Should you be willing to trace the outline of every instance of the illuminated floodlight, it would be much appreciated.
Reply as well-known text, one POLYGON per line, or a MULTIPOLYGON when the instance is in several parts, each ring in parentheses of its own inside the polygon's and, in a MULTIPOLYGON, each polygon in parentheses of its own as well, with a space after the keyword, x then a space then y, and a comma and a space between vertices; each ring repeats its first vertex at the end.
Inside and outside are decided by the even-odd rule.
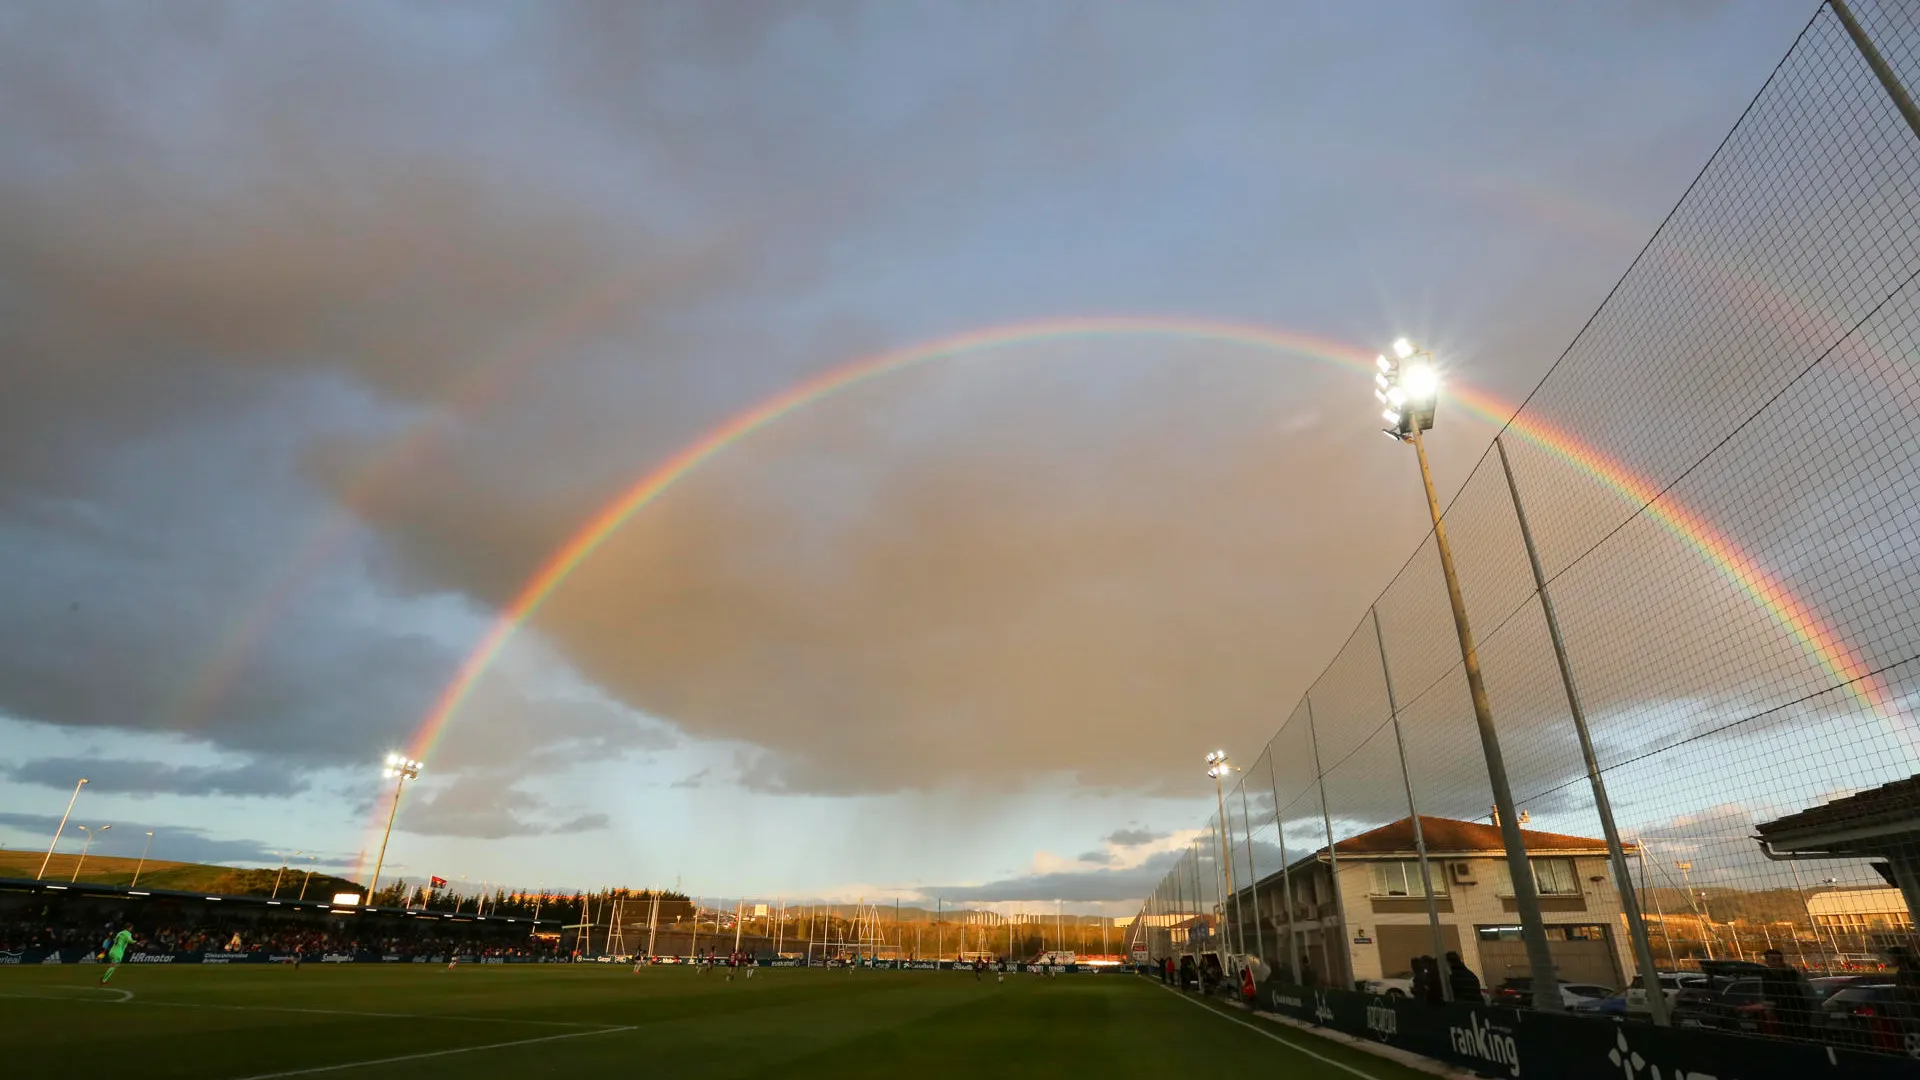
POLYGON ((1418 400, 1427 400, 1437 393, 1439 383, 1438 374, 1431 364, 1414 364, 1408 366, 1403 374, 1401 385, 1408 395, 1418 400))
POLYGON ((351 892, 334 894, 331 903, 336 906, 347 907, 360 906, 363 894, 351 892))
POLYGON ((1386 407, 1381 416, 1390 427, 1386 431, 1389 436, 1402 441, 1410 440, 1432 427, 1440 382, 1440 377, 1431 355, 1404 337, 1395 340, 1391 347, 1394 360, 1383 354, 1376 359, 1381 371, 1375 375, 1374 397, 1386 407))

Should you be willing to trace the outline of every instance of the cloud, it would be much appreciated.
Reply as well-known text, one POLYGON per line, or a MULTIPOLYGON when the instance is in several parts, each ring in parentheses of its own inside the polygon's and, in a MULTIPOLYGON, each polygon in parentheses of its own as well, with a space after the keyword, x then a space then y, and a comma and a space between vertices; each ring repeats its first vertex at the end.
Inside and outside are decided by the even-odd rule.
POLYGON ((516 784, 513 770, 497 770, 466 772, 408 803, 400 815, 397 828, 420 835, 489 839, 582 833, 609 828, 611 818, 603 813, 588 813, 557 820, 552 803, 516 784))
POLYGON ((1155 855, 1135 866, 1125 869, 1065 870, 1012 877, 977 885, 949 885, 929 886, 919 890, 922 895, 938 895, 952 902, 1027 902, 1042 901, 1095 902, 1137 900, 1149 894, 1179 857, 1178 853, 1167 852, 1155 855))
POLYGON ((611 821, 609 815, 602 813, 591 813, 582 815, 550 829, 550 833, 556 835, 573 834, 604 830, 610 827, 611 821))
MULTIPOLYGON (((115 835, 125 830, 126 834, 144 839, 140 834, 150 829, 156 833, 150 857, 159 860, 215 864, 278 865, 280 856, 259 841, 248 839, 216 838, 201 829, 170 824, 122 820, 116 823, 115 835)), ((42 849, 60 820, 57 816, 0 811, 0 826, 20 831, 29 836, 39 836, 42 849)), ((121 856, 137 855, 139 850, 117 850, 111 845, 94 845, 94 853, 121 856)), ((345 866, 345 861, 331 865, 345 866)))
POLYGON ((236 767, 170 765, 162 762, 103 758, 43 758, 0 767, 0 772, 17 782, 69 788, 76 777, 87 776, 94 791, 144 798, 160 794, 200 796, 250 796, 285 798, 306 793, 311 787, 311 781, 260 761, 236 767))
POLYGON ((1167 834, 1153 831, 1145 828, 1131 827, 1117 830, 1104 837, 1103 842, 1119 847, 1136 847, 1156 842, 1166 838, 1167 834))

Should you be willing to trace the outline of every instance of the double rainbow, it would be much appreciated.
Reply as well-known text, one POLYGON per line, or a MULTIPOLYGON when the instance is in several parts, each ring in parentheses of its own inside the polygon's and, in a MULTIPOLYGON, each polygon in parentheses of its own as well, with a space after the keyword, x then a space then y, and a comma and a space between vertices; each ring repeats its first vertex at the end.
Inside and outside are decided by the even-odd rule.
MULTIPOLYGON (((539 568, 492 624, 409 740, 408 757, 427 759, 457 712, 513 635, 603 542, 668 489, 737 442, 791 414, 862 383, 931 362, 1063 339, 1138 337, 1220 342, 1311 359, 1371 373, 1372 356, 1330 339, 1270 327, 1211 320, 1151 317, 1083 317, 1035 321, 985 329, 857 359, 797 384, 729 418, 677 451, 603 506, 539 568)), ((1898 727, 1911 744, 1910 733, 1863 661, 1823 619, 1704 519, 1662 495, 1660 488, 1563 432, 1528 417, 1514 415, 1514 407, 1466 387, 1451 386, 1449 399, 1577 468, 1634 507, 1646 506, 1646 513, 1695 552, 1777 622, 1840 685, 1846 686, 1871 713, 1898 727)))

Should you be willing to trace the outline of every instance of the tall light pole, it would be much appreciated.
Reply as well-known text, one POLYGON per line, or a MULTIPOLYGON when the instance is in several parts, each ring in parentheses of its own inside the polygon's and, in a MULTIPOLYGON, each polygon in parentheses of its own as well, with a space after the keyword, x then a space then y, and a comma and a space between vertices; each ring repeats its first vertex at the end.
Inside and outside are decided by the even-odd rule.
POLYGON ((1432 522, 1436 546, 1445 581, 1476 722, 1497 812, 1517 909, 1531 969, 1535 1008, 1560 1012, 1564 1008, 1546 938, 1537 893, 1482 675, 1463 595, 1451 553, 1423 441, 1423 432, 1433 427, 1440 381, 1432 356, 1401 337, 1392 344, 1393 360, 1382 354, 1378 359, 1375 396, 1385 407, 1386 434, 1414 447, 1432 522))
POLYGON ((1691 861, 1678 861, 1675 865, 1682 875, 1689 906, 1700 921, 1704 946, 1708 960, 1714 959, 1710 914, 1703 915, 1700 905, 1691 886, 1690 873, 1693 865, 1691 861))
POLYGON ((297 899, 303 900, 314 871, 314 866, 317 856, 308 852, 309 864, 309 868, 303 881, 299 895, 297 899))
POLYGON ((74 870, 69 882, 75 882, 84 864, 84 860, 92 842, 98 836, 111 828, 111 824, 100 827, 96 830, 90 830, 85 826, 75 826, 88 835, 74 870))
POLYGON ((374 871, 365 902, 368 907, 374 905, 379 877, 383 866, 385 853, 405 783, 409 780, 418 778, 422 766, 421 762, 395 754, 388 754, 383 775, 387 778, 395 780, 395 791, 374 871))
POLYGON ((90 782, 87 778, 82 778, 78 781, 57 829, 55 835, 36 877, 36 881, 43 879, 52 854, 56 848, 81 788, 90 782))
MULTIPOLYGON (((1234 885, 1231 861, 1228 821, 1224 808, 1223 784, 1225 776, 1235 769, 1224 750, 1216 750, 1207 755, 1207 775, 1216 780, 1216 798, 1221 826, 1221 860, 1227 891, 1226 896, 1231 897, 1234 905, 1236 927, 1242 922, 1241 906, 1234 885)), ((1241 929, 1241 944, 1236 951, 1244 955, 1244 928, 1241 929)), ((1223 901, 1222 914, 1224 920, 1226 909, 1223 901)), ((1228 941, 1229 948, 1235 947, 1228 941)))
POLYGON ((140 874, 143 869, 154 835, 154 830, 146 830, 146 838, 141 855, 131 882, 129 888, 137 886, 140 874))
POLYGON ((277 899, 277 893, 286 869, 287 863, 287 858, 286 854, 280 851, 273 851, 282 861, 279 869, 276 874, 275 882, 270 895, 270 899, 277 899))

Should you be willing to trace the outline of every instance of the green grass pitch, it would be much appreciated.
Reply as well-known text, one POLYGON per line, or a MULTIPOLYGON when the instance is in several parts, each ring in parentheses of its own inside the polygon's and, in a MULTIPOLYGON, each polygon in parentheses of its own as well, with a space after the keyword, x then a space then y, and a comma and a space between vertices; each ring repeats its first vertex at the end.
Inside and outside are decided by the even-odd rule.
POLYGON ((1331 1042, 1193 1000, 1131 975, 974 977, 965 973, 765 969, 750 980, 668 966, 635 974, 626 966, 393 966, 308 964, 301 967, 122 967, 107 989, 96 989, 97 966, 0 969, 0 1005, 8 1076, 29 1080, 74 1077, 186 1077, 233 1080, 312 1076, 349 1080, 454 1075, 469 1079, 596 1075, 602 1069, 660 1077, 1144 1077, 1252 1075, 1320 1080, 1411 1080, 1420 1074, 1331 1042))

